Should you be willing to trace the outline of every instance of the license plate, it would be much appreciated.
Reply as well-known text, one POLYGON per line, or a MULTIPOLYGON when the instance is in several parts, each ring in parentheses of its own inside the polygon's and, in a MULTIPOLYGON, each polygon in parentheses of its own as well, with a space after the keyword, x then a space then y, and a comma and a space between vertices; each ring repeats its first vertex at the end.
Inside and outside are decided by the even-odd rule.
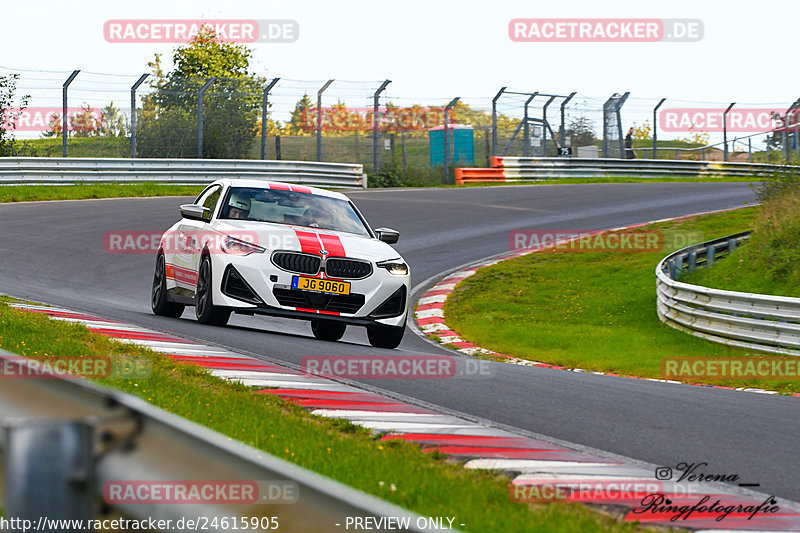
POLYGON ((333 294, 339 294, 348 295, 350 292, 350 283, 330 280, 297 276, 293 276, 292 287, 296 289, 333 294))

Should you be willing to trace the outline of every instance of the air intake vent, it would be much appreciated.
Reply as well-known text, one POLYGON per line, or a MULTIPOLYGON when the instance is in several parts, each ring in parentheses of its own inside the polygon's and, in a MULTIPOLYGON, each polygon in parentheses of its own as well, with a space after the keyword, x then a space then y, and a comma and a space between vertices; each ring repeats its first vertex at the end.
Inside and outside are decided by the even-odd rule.
POLYGON ((359 279, 368 277, 372 272, 372 266, 370 262, 348 259, 331 258, 326 261, 325 268, 327 277, 342 279, 359 279))
POLYGON ((284 270, 304 274, 317 274, 320 268, 321 258, 308 254, 289 252, 277 252, 272 255, 272 261, 275 265, 284 270))

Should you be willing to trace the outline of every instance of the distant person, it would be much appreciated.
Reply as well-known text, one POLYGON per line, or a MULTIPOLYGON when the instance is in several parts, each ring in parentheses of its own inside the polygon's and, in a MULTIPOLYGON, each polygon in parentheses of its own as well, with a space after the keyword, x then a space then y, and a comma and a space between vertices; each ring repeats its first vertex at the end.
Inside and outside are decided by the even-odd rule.
POLYGON ((636 158, 637 154, 633 148, 633 135, 635 130, 632 126, 628 131, 624 141, 625 147, 625 159, 632 159, 636 158))

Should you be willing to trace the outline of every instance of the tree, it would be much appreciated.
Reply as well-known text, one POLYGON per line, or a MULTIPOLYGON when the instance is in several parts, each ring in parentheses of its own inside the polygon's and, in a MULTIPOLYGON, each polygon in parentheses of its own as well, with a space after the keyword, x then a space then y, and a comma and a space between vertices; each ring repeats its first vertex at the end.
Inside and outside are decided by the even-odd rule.
POLYGON ((13 134, 16 127, 20 112, 27 107, 30 96, 26 94, 19 99, 19 104, 15 109, 14 105, 16 102, 15 95, 19 78, 18 73, 5 76, 0 75, 0 156, 9 156, 15 154, 15 146, 16 140, 13 134))
POLYGON ((567 138, 571 138, 571 146, 575 147, 596 145, 598 140, 595 134, 594 126, 591 120, 583 115, 572 120, 569 124, 566 134, 567 138))
POLYGON ((101 123, 99 128, 96 132, 98 136, 115 137, 127 136, 127 129, 124 116, 119 109, 115 107, 112 100, 108 105, 101 110, 101 123))
POLYGON ((285 125, 283 133, 286 135, 297 136, 312 135, 317 120, 311 116, 314 105, 306 92, 301 99, 296 104, 294 109, 291 113, 291 117, 289 123, 285 125))
POLYGON ((174 70, 165 74, 162 69, 159 55, 149 64, 153 73, 150 84, 154 92, 142 98, 141 129, 138 133, 142 155, 158 157, 196 157, 198 96, 201 88, 210 78, 218 78, 204 93, 203 156, 211 158, 243 158, 248 155, 254 140, 254 133, 260 115, 262 91, 266 80, 248 72, 252 51, 244 46, 222 41, 213 30, 204 27, 191 42, 175 49, 173 55, 174 70))

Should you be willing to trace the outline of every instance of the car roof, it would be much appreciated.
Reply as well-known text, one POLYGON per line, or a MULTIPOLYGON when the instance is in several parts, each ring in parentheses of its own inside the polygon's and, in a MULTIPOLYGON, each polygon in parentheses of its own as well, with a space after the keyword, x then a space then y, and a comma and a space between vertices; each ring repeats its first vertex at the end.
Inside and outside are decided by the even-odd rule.
POLYGON ((349 199, 343 194, 336 192, 300 184, 293 184, 285 182, 267 180, 263 179, 242 179, 225 178, 214 181, 215 184, 219 183, 225 186, 248 187, 269 189, 284 190, 330 197, 348 201, 349 199))

